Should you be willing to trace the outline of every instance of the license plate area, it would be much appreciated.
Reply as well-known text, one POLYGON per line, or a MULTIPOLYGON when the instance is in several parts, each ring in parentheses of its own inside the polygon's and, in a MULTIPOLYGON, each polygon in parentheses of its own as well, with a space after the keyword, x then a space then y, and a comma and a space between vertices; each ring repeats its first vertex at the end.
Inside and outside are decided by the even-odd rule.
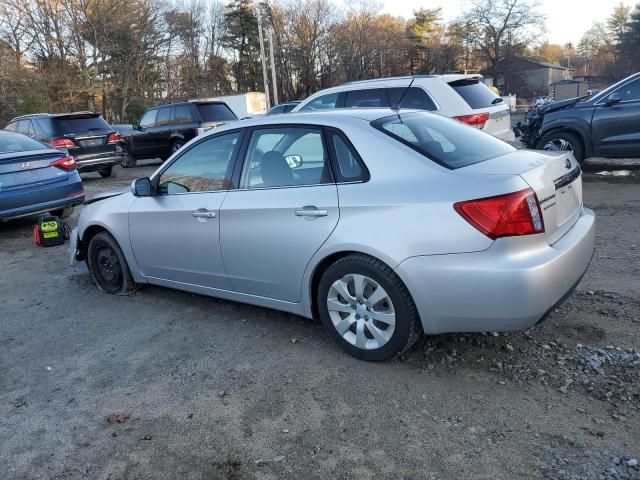
POLYGON ((579 177, 574 181, 556 189, 556 210, 557 226, 559 227, 563 225, 572 218, 581 205, 582 191, 582 185, 581 178, 579 177))
POLYGON ((92 147, 99 146, 104 144, 104 138, 100 137, 102 138, 96 138, 80 140, 79 144, 84 147, 92 147))

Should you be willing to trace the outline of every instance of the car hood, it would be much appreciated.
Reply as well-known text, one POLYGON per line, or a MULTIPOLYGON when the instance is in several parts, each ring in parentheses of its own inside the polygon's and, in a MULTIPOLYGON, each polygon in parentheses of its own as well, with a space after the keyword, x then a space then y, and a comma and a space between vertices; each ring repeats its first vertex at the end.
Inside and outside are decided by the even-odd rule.
POLYGON ((90 199, 85 201, 83 205, 88 205, 103 200, 117 196, 121 195, 130 191, 127 187, 119 190, 107 192, 103 192, 98 194, 90 199))
POLYGON ((575 98, 569 99, 556 102, 540 107, 539 110, 543 113, 548 113, 564 109, 571 108, 579 101, 587 97, 577 97, 575 98))

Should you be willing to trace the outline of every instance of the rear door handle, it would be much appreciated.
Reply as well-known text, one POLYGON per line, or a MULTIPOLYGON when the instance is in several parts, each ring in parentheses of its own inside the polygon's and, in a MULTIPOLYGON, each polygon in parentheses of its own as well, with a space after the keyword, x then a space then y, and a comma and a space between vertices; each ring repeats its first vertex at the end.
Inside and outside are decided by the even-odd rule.
POLYGON ((214 218, 217 216, 216 215, 215 211, 211 211, 204 209, 200 209, 192 212, 192 216, 198 218, 214 218))
POLYGON ((295 213, 296 216, 307 217, 321 217, 329 215, 327 210, 320 210, 316 208, 318 207, 312 206, 306 206, 301 209, 296 210, 295 213))

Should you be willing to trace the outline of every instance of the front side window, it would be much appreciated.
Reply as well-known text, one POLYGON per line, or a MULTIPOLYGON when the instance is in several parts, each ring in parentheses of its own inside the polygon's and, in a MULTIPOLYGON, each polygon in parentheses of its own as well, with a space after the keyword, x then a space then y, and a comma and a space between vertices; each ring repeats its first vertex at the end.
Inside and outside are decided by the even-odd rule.
POLYGON ((347 92, 345 102, 345 107, 389 107, 387 93, 385 89, 364 89, 362 90, 355 90, 347 92))
POLYGON ((179 105, 174 108, 174 123, 178 124, 185 123, 193 123, 193 118, 191 108, 189 105, 179 105))
POLYGON ((318 110, 331 109, 336 108, 336 105, 338 97, 338 92, 321 96, 311 101, 300 109, 301 111, 312 110, 318 110))
POLYGON ((158 110, 158 113, 156 122, 156 126, 164 126, 169 125, 170 121, 171 112, 171 108, 169 107, 167 108, 162 108, 158 110))
POLYGON ((229 189, 233 160, 241 135, 240 131, 205 139, 186 150, 160 175, 159 184, 159 193, 164 194, 190 193, 197 192, 211 192, 229 189))
POLYGON ((640 78, 628 84, 619 90, 618 91, 621 96, 621 101, 635 101, 640 100, 640 78))
POLYGON ((507 143, 474 128, 447 118, 424 112, 413 112, 384 117, 371 122, 372 126, 395 140, 409 146, 426 157, 448 168, 453 169, 464 167, 514 152, 517 150, 507 143))
POLYGON ((154 126, 157 113, 157 110, 153 109, 155 110, 150 110, 146 112, 145 113, 142 117, 139 123, 140 127, 142 127, 149 128, 154 126))
POLYGON ((331 175, 323 142, 321 129, 315 128, 300 128, 285 127, 274 129, 262 129, 254 131, 250 141, 240 184, 242 188, 271 188, 323 184, 332 182, 331 175))

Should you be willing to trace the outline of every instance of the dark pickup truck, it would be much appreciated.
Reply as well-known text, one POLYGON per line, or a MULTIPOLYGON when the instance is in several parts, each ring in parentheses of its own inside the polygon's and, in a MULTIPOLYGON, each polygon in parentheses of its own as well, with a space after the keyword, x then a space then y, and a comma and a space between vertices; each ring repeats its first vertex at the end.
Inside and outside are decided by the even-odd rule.
POLYGON ((98 113, 88 112, 76 112, 72 113, 52 114, 47 113, 27 115, 15 118, 8 123, 5 130, 18 132, 39 140, 55 148, 66 152, 75 159, 78 172, 98 171, 102 177, 109 177, 112 173, 113 165, 122 163, 124 154, 120 144, 119 136, 98 113))
POLYGON ((514 131, 528 148, 565 151, 572 151, 575 158, 580 162, 592 156, 613 157, 640 157, 640 73, 636 73, 601 92, 594 96, 561 101, 539 107, 527 113, 525 121, 516 125, 514 131))

